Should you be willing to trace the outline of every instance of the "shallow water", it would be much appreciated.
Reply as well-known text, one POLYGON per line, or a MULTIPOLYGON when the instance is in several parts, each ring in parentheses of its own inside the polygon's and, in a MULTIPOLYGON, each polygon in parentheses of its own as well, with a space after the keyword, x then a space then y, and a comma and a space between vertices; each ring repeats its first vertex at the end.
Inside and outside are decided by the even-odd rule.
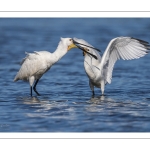
POLYGON ((105 89, 105 96, 100 96, 101 94, 99 89, 95 89, 96 96, 92 99, 90 89, 88 85, 88 79, 85 73, 83 65, 83 59, 82 52, 77 49, 73 49, 48 71, 41 79, 38 84, 37 89, 42 96, 36 96, 35 92, 33 99, 29 95, 30 93, 29 84, 21 81, 13 82, 15 76, 20 67, 20 62, 25 56, 25 51, 30 52, 43 50, 47 50, 53 52, 56 48, 61 37, 75 37, 84 39, 94 46, 104 51, 108 43, 112 38, 120 36, 130 36, 142 39, 150 42, 150 19, 148 18, 143 19, 137 18, 124 19, 116 18, 102 18, 72 18, 39 18, 35 19, 31 18, 18 19, 14 18, 1 18, 0 21, 0 74, 0 92, 0 132, 150 132, 150 89, 149 70, 150 54, 141 59, 129 61, 118 61, 116 64, 114 69, 112 83, 107 85, 105 89))

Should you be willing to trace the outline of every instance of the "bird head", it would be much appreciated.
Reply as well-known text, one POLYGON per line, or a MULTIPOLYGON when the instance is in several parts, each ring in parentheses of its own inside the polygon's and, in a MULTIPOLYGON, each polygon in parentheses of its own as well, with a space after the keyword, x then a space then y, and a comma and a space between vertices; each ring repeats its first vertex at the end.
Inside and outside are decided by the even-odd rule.
POLYGON ((96 59, 97 59, 97 57, 89 52, 88 53, 89 50, 86 46, 85 48, 86 45, 76 42, 74 39, 70 38, 61 38, 61 42, 65 45, 67 45, 67 51, 71 50, 73 48, 77 48, 81 49, 84 53, 85 55, 87 53, 92 56, 96 59), (80 46, 80 45, 84 45, 85 46, 80 46))
POLYGON ((73 39, 69 38, 68 41, 68 50, 67 48, 68 51, 72 49, 73 48, 77 48, 77 46, 73 43, 73 39))
POLYGON ((61 42, 65 45, 67 46, 67 51, 71 50, 73 48, 77 48, 77 47, 73 42, 72 38, 61 38, 61 42))

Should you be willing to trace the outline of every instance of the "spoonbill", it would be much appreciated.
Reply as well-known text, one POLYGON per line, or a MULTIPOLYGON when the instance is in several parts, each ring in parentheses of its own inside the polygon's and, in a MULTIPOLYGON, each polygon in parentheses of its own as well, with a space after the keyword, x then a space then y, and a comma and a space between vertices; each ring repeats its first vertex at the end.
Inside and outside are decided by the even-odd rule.
MULTIPOLYGON (((14 81, 22 80, 27 81, 29 81, 30 87, 30 93, 32 97, 32 87, 36 94, 40 96, 40 95, 36 89, 36 87, 40 79, 43 75, 45 73, 49 70, 52 66, 53 65, 63 57, 70 49, 78 47, 73 43, 73 42, 72 38, 61 38, 61 39, 56 50, 52 53, 51 53, 47 51, 34 51, 34 53, 26 53, 27 55, 23 60, 21 64, 20 70, 18 72, 14 79, 14 81)), ((89 52, 88 54, 90 55, 89 52)), ((84 49, 83 50, 84 52, 84 49)))
POLYGON ((74 44, 84 48, 85 51, 83 52, 84 56, 84 65, 85 71, 89 79, 89 85, 91 89, 93 96, 95 95, 94 88, 95 87, 100 88, 101 90, 102 95, 104 95, 104 91, 106 83, 109 83, 110 85, 112 78, 112 74, 114 66, 117 60, 121 59, 126 60, 138 59, 139 58, 144 56, 149 52, 150 46, 148 42, 138 39, 131 37, 119 37, 112 39, 109 43, 104 53, 101 57, 97 50, 91 45, 89 43, 82 39, 73 38, 74 44), (97 58, 91 57, 86 51, 96 56, 97 58))

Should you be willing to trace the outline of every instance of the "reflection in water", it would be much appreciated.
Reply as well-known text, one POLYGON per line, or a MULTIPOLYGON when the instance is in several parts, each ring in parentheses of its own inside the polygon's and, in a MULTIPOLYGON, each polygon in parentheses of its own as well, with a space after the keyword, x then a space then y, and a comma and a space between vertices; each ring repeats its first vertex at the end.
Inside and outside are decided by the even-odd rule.
POLYGON ((99 96, 97 97, 91 97, 91 100, 90 98, 89 103, 91 104, 86 107, 86 111, 91 112, 103 112, 106 107, 108 107, 111 103, 112 105, 114 101, 116 101, 111 98, 104 96, 99 96))
POLYGON ((36 97, 23 97, 22 99, 24 104, 36 104, 40 103, 40 100, 36 97))
POLYGON ((89 102, 92 105, 88 105, 86 108, 87 113, 88 112, 97 113, 97 111, 99 115, 107 115, 107 117, 113 117, 118 118, 116 117, 120 116, 122 121, 124 117, 125 118, 130 118, 131 120, 135 117, 145 117, 149 116, 150 112, 148 115, 146 112, 147 111, 140 108, 143 107, 147 108, 149 106, 145 103, 137 103, 137 101, 125 100, 125 101, 123 100, 110 98, 110 97, 101 96, 99 97, 92 97, 89 102), (144 115, 140 112, 145 112, 145 114, 144 115), (137 111, 138 110, 140 111, 137 111))
POLYGON ((94 104, 99 104, 103 102, 107 102, 112 101, 114 100, 105 96, 99 96, 97 97, 91 97, 90 101, 88 101, 94 104))
POLYGON ((29 107, 28 108, 31 112, 25 114, 29 117, 35 118, 36 117, 45 118, 49 117, 54 118, 67 118, 65 119, 69 118, 67 116, 63 116, 64 110, 66 111, 66 110, 72 113, 73 111, 73 109, 72 108, 68 108, 68 105, 67 100, 50 100, 48 97, 47 99, 41 98, 42 99, 35 97, 25 97, 21 98, 23 104, 28 105, 25 107, 29 107))

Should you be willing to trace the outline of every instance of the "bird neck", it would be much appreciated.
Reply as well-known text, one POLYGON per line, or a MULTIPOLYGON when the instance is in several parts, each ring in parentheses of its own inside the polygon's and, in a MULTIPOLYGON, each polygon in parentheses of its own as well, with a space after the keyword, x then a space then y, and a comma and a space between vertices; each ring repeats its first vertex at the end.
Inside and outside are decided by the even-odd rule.
POLYGON ((67 46, 65 45, 61 42, 60 42, 57 48, 53 53, 53 54, 55 61, 56 62, 60 60, 67 52, 67 46))

